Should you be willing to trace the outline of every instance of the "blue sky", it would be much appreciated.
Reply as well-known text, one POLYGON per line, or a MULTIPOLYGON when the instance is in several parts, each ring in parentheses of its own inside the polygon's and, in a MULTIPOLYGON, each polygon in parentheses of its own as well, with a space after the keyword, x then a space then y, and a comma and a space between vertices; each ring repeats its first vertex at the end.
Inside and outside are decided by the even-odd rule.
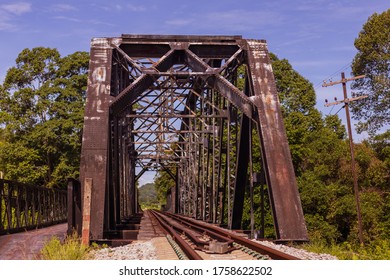
MULTIPOLYGON (((325 114, 331 113, 331 109, 323 107, 325 98, 332 100, 335 96, 342 98, 341 85, 328 88, 321 88, 322 81, 331 77, 334 81, 340 79, 340 72, 344 70, 348 78, 350 74, 350 64, 356 52, 353 43, 363 25, 374 12, 380 13, 390 8, 390 0, 293 0, 227 0, 223 1, 201 0, 194 1, 152 0, 135 1, 115 0, 104 1, 100 0, 88 1, 78 0, 62 1, 36 0, 16 1, 0 0, 0 83, 4 79, 7 69, 14 65, 15 59, 22 49, 40 46, 57 48, 63 56, 78 51, 88 51, 91 37, 116 37, 124 33, 133 34, 179 34, 214 35, 241 35, 247 39, 267 39, 269 49, 279 57, 288 59, 295 69, 314 85, 317 95, 317 107, 325 114)), ((340 111, 339 116, 344 118, 344 111, 340 111)), ((334 108, 332 114, 339 109, 334 108)))

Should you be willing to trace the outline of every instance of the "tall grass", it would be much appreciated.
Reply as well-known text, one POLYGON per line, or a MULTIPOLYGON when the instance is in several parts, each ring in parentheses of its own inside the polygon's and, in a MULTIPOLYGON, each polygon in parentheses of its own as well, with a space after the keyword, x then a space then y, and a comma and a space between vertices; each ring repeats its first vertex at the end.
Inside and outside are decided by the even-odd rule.
POLYGON ((300 246, 305 250, 317 253, 323 253, 332 255, 336 257, 341 260, 390 260, 390 240, 378 240, 362 246, 356 244, 352 244, 347 242, 339 244, 326 245, 322 243, 318 242, 311 243, 300 246))
POLYGON ((51 238, 49 242, 46 243, 40 253, 41 259, 46 260, 81 260, 88 259, 88 254, 90 250, 90 247, 81 244, 80 239, 76 233, 66 237, 63 243, 58 237, 51 238))

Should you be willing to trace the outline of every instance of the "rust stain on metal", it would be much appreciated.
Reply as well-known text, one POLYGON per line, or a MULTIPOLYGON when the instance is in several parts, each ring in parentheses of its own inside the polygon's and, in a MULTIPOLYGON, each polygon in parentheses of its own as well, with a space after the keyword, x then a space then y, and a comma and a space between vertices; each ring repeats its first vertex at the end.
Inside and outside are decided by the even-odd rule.
POLYGON ((84 183, 84 194, 83 201, 82 228, 82 237, 81 235, 82 244, 85 245, 89 246, 90 237, 90 233, 91 211, 91 195, 93 183, 92 178, 85 178, 84 183))

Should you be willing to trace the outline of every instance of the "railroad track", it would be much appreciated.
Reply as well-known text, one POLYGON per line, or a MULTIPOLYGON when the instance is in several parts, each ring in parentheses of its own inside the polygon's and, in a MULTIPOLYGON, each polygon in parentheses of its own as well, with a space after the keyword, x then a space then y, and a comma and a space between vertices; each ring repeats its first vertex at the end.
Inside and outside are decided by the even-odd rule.
POLYGON ((170 235, 187 257, 192 260, 200 260, 204 259, 205 254, 215 254, 226 255, 236 250, 240 250, 258 259, 291 260, 299 260, 299 258, 295 257, 253 241, 234 232, 230 231, 202 222, 194 220, 190 218, 174 214, 153 210, 149 210, 152 215, 156 219, 167 234, 170 235))

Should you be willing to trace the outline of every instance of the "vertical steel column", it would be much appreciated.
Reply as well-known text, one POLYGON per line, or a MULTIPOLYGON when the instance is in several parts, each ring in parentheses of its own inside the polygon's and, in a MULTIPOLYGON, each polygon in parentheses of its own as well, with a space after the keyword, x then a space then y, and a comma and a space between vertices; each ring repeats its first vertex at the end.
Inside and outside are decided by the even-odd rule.
MULTIPOLYGON (((135 166, 136 164, 136 160, 134 157, 137 153, 135 149, 134 139, 134 135, 133 133, 129 133, 128 137, 130 138, 130 142, 131 142, 128 146, 128 151, 127 149, 128 157, 131 159, 127 161, 128 166, 127 170, 128 174, 127 184, 127 188, 130 188, 130 193, 131 195, 130 200, 132 204, 130 210, 130 214, 133 214, 138 213, 138 198, 136 188, 136 170, 135 166)), ((129 129, 132 130, 134 129, 134 122, 130 122, 132 123, 129 123, 129 129)), ((133 110, 132 108, 129 112, 131 113, 133 110)))
POLYGON ((234 195, 232 212, 231 219, 231 229, 241 229, 242 218, 244 202, 245 190, 246 185, 247 181, 247 177, 249 158, 249 125, 250 119, 245 115, 242 116, 240 131, 240 136, 238 145, 237 156, 236 173, 234 191, 234 195))
POLYGON ((173 202, 174 200, 173 210, 175 214, 178 214, 180 209, 179 206, 179 167, 176 167, 175 185, 175 189, 173 197, 174 197, 173 202))
POLYGON ((105 209, 104 222, 110 229, 115 227, 117 222, 120 218, 120 209, 119 200, 120 196, 117 181, 113 178, 115 178, 116 162, 117 156, 114 152, 115 148, 115 135, 117 135, 117 130, 118 130, 116 117, 114 119, 111 115, 109 120, 110 126, 110 134, 108 154, 108 173, 107 175, 108 179, 105 196, 105 209))
POLYGON ((86 178, 92 180, 93 184, 91 204, 91 219, 90 234, 92 239, 99 239, 103 238, 103 231, 106 187, 108 179, 107 176, 107 159, 110 134, 109 133, 109 105, 112 100, 110 93, 111 63, 112 51, 110 44, 110 39, 105 38, 103 39, 93 39, 91 43, 90 63, 84 121, 82 148, 80 167, 80 176, 82 188, 82 194, 86 178))
POLYGON ((252 120, 250 120, 249 123, 249 132, 250 130, 249 137, 249 180, 250 204, 250 218, 251 238, 255 237, 254 236, 254 229, 255 225, 254 216, 254 189, 253 168, 253 155, 252 146, 253 148, 252 133, 253 129, 252 128, 252 120))
MULTIPOLYGON (((227 155, 226 154, 226 147, 224 148, 224 144, 223 140, 224 136, 224 130, 225 122, 224 118, 220 118, 218 121, 219 127, 218 137, 219 137, 218 143, 219 147, 218 164, 219 162, 217 173, 217 183, 218 181, 217 188, 217 213, 216 222, 223 223, 223 214, 224 192, 224 188, 225 186, 224 181, 222 177, 223 171, 222 169, 223 165, 223 154, 227 155)), ((224 98, 222 102, 223 103, 224 103, 224 98)), ((226 165, 226 160, 225 162, 225 167, 226 165)), ((222 105, 222 110, 223 108, 223 104, 222 105)))
POLYGON ((75 188, 73 183, 74 182, 70 180, 72 179, 68 179, 67 189, 68 201, 68 214, 67 212, 68 220, 68 228, 67 233, 68 235, 72 234, 72 231, 76 229, 77 232, 77 230, 75 226, 76 222, 75 215, 75 205, 74 198, 75 188))
POLYGON ((227 160, 226 158, 227 164, 227 169, 226 173, 227 179, 227 206, 228 218, 227 216, 228 227, 231 228, 231 220, 232 222, 231 215, 232 211, 231 210, 232 200, 232 196, 231 191, 232 193, 231 180, 231 159, 230 155, 231 147, 231 124, 232 126, 231 117, 231 107, 229 99, 227 102, 228 117, 227 134, 227 160))
POLYGON ((197 159, 197 189, 196 196, 197 206, 196 204, 197 210, 196 219, 200 219, 202 216, 202 194, 203 186, 202 181, 203 157, 202 158, 203 152, 203 143, 200 143, 200 140, 203 139, 202 133, 199 137, 197 145, 197 152, 198 150, 197 159))
MULTIPOLYGON (((243 114, 242 116, 240 128, 240 136, 238 146, 237 154, 236 175, 234 189, 234 194, 232 214, 231 229, 241 229, 242 219, 244 204, 245 190, 248 178, 248 167, 251 155, 250 150, 251 126, 250 124, 251 120, 247 116, 243 114)), ((245 95, 249 96, 249 81, 247 77, 245 80, 245 95)))
POLYGON ((32 193, 32 224, 35 224, 36 223, 35 219, 36 213, 36 190, 34 190, 36 189, 32 190, 31 195, 32 193))
POLYGON ((124 200, 125 202, 124 191, 121 178, 122 174, 122 163, 121 161, 123 157, 121 149, 122 128, 120 116, 116 115, 111 117, 113 118, 113 126, 114 130, 112 142, 112 147, 111 152, 113 155, 112 160, 113 158, 112 167, 113 165, 112 171, 110 175, 109 180, 113 185, 116 192, 116 199, 115 203, 117 203, 118 211, 115 222, 117 225, 124 216, 125 212, 124 210, 125 208, 124 200))
POLYGON ((129 162, 129 169, 128 167, 129 172, 128 185, 124 187, 129 188, 130 192, 129 203, 130 201, 129 209, 130 213, 127 214, 132 215, 138 213, 138 203, 136 187, 136 182, 135 177, 136 179, 135 163, 135 159, 131 158, 129 162))
POLYGON ((4 183, 3 179, 0 178, 0 231, 1 233, 4 229, 5 220, 3 220, 3 212, 4 210, 4 216, 5 218, 6 209, 3 210, 3 204, 5 205, 5 198, 4 183))
POLYGON ((68 235, 72 234, 73 231, 76 231, 80 236, 81 234, 81 225, 82 221, 81 208, 81 195, 80 182, 74 179, 68 179, 67 192, 68 197, 67 200, 68 205, 67 209, 68 209, 67 215, 68 221, 68 235))
POLYGON ((208 221, 209 222, 211 218, 212 204, 211 206, 212 200, 212 188, 211 190, 212 182, 212 175, 210 171, 212 168, 212 163, 213 159, 211 155, 210 154, 212 143, 211 135, 209 133, 207 136, 207 144, 206 151, 207 155, 206 156, 206 171, 205 176, 206 174, 205 183, 206 181, 205 190, 205 198, 204 203, 205 215, 204 220, 208 221))
MULTIPOLYGON (((201 171, 201 205, 200 203, 201 210, 201 214, 200 219, 205 220, 206 218, 206 202, 207 182, 206 178, 207 170, 207 166, 206 161, 207 157, 205 155, 207 152, 208 147, 208 143, 206 138, 206 134, 204 133, 205 129, 205 122, 203 121, 200 126, 200 130, 202 131, 201 136, 202 136, 201 155, 201 167, 200 165, 201 171)), ((200 114, 203 116, 205 113, 204 101, 203 98, 200 101, 200 114)), ((205 93, 206 92, 202 92, 203 97, 205 93)))
MULTIPOLYGON (((216 154, 217 156, 216 137, 216 131, 215 118, 211 118, 212 136, 212 175, 211 194, 212 192, 211 199, 211 204, 212 204, 210 208, 211 217, 211 221, 216 224, 217 204, 217 200, 216 179, 216 171, 217 159, 216 154)), ((211 106, 209 114, 214 115, 215 113, 215 101, 216 97, 215 90, 211 90, 211 106)))
MULTIPOLYGON (((7 192, 8 190, 7 197, 7 221, 8 229, 9 229, 13 227, 12 220, 11 200, 12 196, 12 190, 13 188, 11 183, 8 183, 8 187, 7 192)), ((42 220, 37 221, 40 223, 41 221, 42 220)))

